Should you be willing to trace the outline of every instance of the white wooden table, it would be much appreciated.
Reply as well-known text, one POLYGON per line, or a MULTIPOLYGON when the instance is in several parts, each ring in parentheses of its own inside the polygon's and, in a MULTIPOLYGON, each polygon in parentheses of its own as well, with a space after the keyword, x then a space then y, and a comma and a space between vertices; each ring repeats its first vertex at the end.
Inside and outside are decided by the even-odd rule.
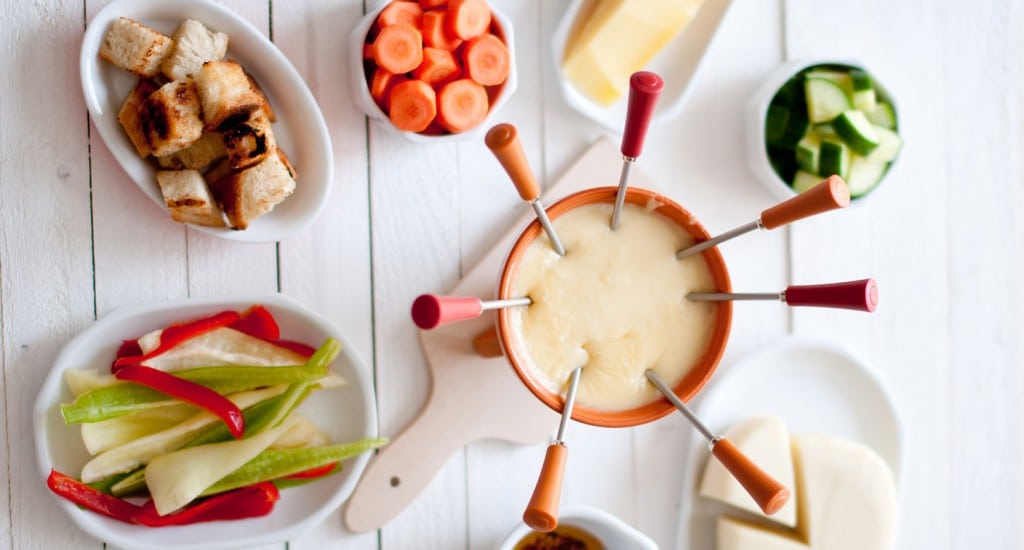
MULTIPOLYGON (((739 226, 774 201, 742 164, 742 106, 771 69, 788 57, 860 58, 899 98, 904 149, 897 171, 862 207, 732 242, 724 250, 736 288, 771 290, 798 283, 877 277, 883 302, 874 316, 753 305, 738 307, 723 368, 789 333, 839 341, 867 358, 892 388, 904 421, 907 458, 899 526, 899 548, 1021 548, 1024 543, 1023 359, 1024 294, 1016 284, 1024 266, 1024 94, 1024 4, 1016 1, 735 0, 711 48, 683 115, 651 130, 642 164, 668 194, 695 212, 714 231, 739 226)), ((331 201, 315 226, 278 244, 244 245, 222 241, 172 222, 121 171, 87 117, 78 80, 79 46, 86 22, 102 6, 100 1, 54 0, 45 2, 4 1, 0 9, 0 282, 3 418, 0 467, 0 548, 100 548, 64 518, 38 475, 32 444, 31 406, 53 359, 66 340, 118 306, 187 297, 279 291, 306 303, 336 323, 376 374, 381 433, 394 435, 416 415, 427 394, 425 363, 407 312, 414 295, 451 288, 520 211, 517 196, 482 143, 412 145, 369 123, 353 104, 347 83, 345 37, 366 7, 352 0, 225 1, 271 37, 311 86, 330 128, 336 167, 331 201)), ((531 488, 543 449, 482 441, 457 452, 421 497, 380 531, 356 536, 344 531, 338 513, 287 548, 491 548, 518 519, 531 488)), ((576 426, 563 503, 595 505, 638 527, 667 549, 675 545, 682 467, 691 428, 672 416, 637 429, 605 430, 576 426)), ((493 0, 516 24, 520 87, 499 118, 516 123, 541 181, 553 181, 603 130, 566 107, 554 84, 549 39, 565 5, 537 0, 493 0)))

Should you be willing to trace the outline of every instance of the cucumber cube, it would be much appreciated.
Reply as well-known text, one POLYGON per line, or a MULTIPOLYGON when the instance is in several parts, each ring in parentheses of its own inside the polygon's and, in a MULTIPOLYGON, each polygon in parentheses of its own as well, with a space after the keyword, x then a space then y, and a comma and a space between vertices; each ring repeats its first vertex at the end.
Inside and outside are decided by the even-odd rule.
POLYGON ((808 117, 812 123, 829 122, 844 112, 852 109, 852 105, 847 95, 840 86, 830 79, 809 77, 805 81, 805 90, 807 101, 807 107, 808 117))
POLYGON ((823 180, 818 175, 802 170, 798 170, 790 184, 794 191, 798 193, 802 193, 821 182, 823 180))
POLYGON ((861 69, 849 69, 849 75, 851 79, 852 88, 854 92, 861 91, 872 90, 873 86, 871 78, 869 74, 861 69))
POLYGON ((765 125, 765 139, 767 144, 773 146, 780 144, 786 132, 791 113, 790 109, 784 106, 772 103, 768 108, 765 125))
POLYGON ((867 89, 869 90, 855 91, 853 94, 853 104, 854 108, 866 113, 871 111, 877 106, 877 99, 875 89, 867 89))
POLYGON ((824 138, 821 143, 819 157, 819 176, 826 177, 833 175, 838 175, 845 179, 849 173, 851 154, 849 147, 843 142, 830 138, 824 138))
POLYGON ((821 137, 814 133, 807 133, 798 143, 796 147, 796 159, 799 169, 816 174, 819 169, 819 157, 821 142, 821 137))
POLYGON ((816 68, 805 73, 805 79, 810 78, 823 79, 831 81, 841 88, 848 97, 851 97, 855 89, 850 75, 846 71, 827 69, 816 68))
POLYGON ((895 130, 897 127, 897 121, 894 109, 890 103, 878 101, 874 109, 865 112, 869 121, 876 125, 895 130))
POLYGON ((842 113, 831 123, 839 137, 851 148, 854 153, 864 156, 869 155, 879 144, 879 140, 873 126, 862 111, 849 110, 842 113))
POLYGON ((876 187, 883 178, 890 164, 889 162, 879 160, 855 155, 852 159, 850 165, 849 175, 846 181, 852 198, 853 197, 859 197, 864 195, 876 187))
POLYGON ((903 146, 903 141, 895 132, 887 128, 875 125, 874 129, 879 141, 879 146, 867 157, 873 161, 888 162, 895 160, 903 146))

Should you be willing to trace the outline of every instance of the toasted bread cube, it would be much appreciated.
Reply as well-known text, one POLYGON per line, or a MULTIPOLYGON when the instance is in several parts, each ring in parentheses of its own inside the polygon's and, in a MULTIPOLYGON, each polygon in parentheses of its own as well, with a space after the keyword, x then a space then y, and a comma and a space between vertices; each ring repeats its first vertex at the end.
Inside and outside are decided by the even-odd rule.
POLYGON ((262 102, 261 111, 262 109, 271 123, 276 122, 277 120, 276 114, 268 98, 258 83, 252 75, 246 72, 252 90, 259 96, 262 102))
POLYGON ((216 132, 203 133, 199 139, 186 148, 171 154, 157 158, 158 163, 163 169, 182 170, 188 169, 197 170, 201 172, 205 170, 218 160, 226 156, 227 152, 222 135, 216 132))
POLYGON ((275 151, 280 160, 287 170, 289 174, 292 179, 297 179, 297 174, 294 168, 289 159, 285 153, 282 149, 279 148, 275 151))
POLYGON ((175 46, 173 51, 164 61, 161 66, 161 70, 166 77, 172 80, 182 80, 197 73, 206 61, 220 61, 226 55, 228 44, 228 35, 224 33, 211 31, 200 22, 192 19, 187 19, 180 25, 172 36, 175 46))
POLYGON ((219 130, 247 120, 252 112, 260 108, 263 103, 258 93, 254 92, 244 71, 235 61, 212 61, 205 63, 195 76, 196 84, 201 102, 203 117, 207 130, 219 130))
POLYGON ((178 222, 215 227, 226 227, 222 209, 215 201, 209 187, 201 174, 195 170, 181 170, 179 171, 158 171, 156 177, 166 204, 173 219, 178 222))
POLYGON ((125 131, 140 157, 145 158, 151 153, 151 148, 143 128, 140 114, 140 107, 147 97, 160 87, 150 79, 140 78, 137 84, 126 97, 118 114, 118 120, 125 131))
POLYGON ((271 128, 271 124, 265 113, 261 110, 255 110, 250 116, 248 120, 225 129, 223 135, 228 157, 233 169, 240 170, 259 163, 269 155, 274 153, 276 149, 276 142, 271 128))
POLYGON ((287 167, 276 153, 268 156, 261 162, 249 168, 233 173, 215 182, 211 181, 211 188, 215 196, 224 209, 232 229, 244 230, 258 217, 272 211, 274 207, 290 195, 295 190, 295 181, 291 176, 287 167))
POLYGON ((178 81, 167 83, 147 98, 143 103, 139 111, 143 129, 154 155, 160 157, 172 154, 188 147, 201 137, 203 128, 199 98, 193 82, 190 78, 183 81, 178 81))
POLYGON ((105 35, 99 51, 100 57, 126 70, 141 76, 150 77, 158 74, 161 64, 171 53, 174 48, 174 42, 170 37, 128 18, 122 17, 113 22, 105 35))

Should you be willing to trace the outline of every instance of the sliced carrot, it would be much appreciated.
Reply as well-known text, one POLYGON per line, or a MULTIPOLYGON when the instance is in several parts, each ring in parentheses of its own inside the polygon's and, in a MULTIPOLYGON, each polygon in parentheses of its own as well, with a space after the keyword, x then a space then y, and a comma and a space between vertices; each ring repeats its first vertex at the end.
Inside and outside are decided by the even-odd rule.
POLYGON ((437 113, 436 95, 434 90, 431 86, 420 80, 407 80, 394 85, 389 95, 389 117, 395 127, 401 130, 413 132, 419 132, 427 128, 434 119, 437 113))
POLYGON ((491 34, 485 34, 467 42, 463 54, 464 63, 467 76, 479 83, 486 86, 494 86, 503 83, 508 77, 511 66, 511 58, 508 49, 500 39, 491 34))
POLYGON ((446 22, 450 33, 464 40, 469 40, 487 32, 491 21, 491 12, 486 0, 450 0, 448 10, 448 16, 446 22))
POLYGON ((422 35, 413 25, 406 23, 397 23, 386 27, 383 27, 373 44, 374 59, 377 65, 395 74, 410 72, 422 63, 422 35))
POLYGON ((448 31, 445 21, 448 14, 447 10, 432 10, 424 13, 422 30, 424 46, 453 51, 464 41, 448 31))
POLYGON ((435 87, 440 84, 450 80, 454 80, 458 75, 460 69, 452 52, 445 50, 429 47, 425 47, 423 51, 423 61, 420 66, 413 70, 413 77, 422 80, 435 87))
POLYGON ((438 93, 437 99, 438 107, 437 120, 440 125, 449 131, 455 133, 468 130, 480 124, 486 116, 489 108, 488 94, 482 85, 470 79, 460 79, 443 86, 438 93))
POLYGON ((442 7, 446 7, 448 4, 448 0, 419 0, 419 4, 423 10, 428 10, 442 7))
POLYGON ((422 24, 423 9, 420 4, 414 1, 396 0, 383 9, 378 16, 377 23, 382 27, 393 25, 399 23, 407 23, 419 28, 422 24))
POLYGON ((382 68, 378 67, 373 75, 370 86, 370 92, 373 99, 383 110, 387 111, 387 100, 390 89, 396 82, 395 75, 382 68))

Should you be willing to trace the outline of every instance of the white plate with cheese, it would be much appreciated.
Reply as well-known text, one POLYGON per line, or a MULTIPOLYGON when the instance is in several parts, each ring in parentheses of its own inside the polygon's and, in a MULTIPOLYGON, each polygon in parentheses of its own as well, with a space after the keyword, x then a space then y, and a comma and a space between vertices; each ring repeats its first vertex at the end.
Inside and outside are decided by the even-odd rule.
MULTIPOLYGON (((820 434, 842 438, 866 446, 878 455, 892 473, 898 490, 903 458, 901 421, 890 394, 876 373, 855 355, 833 344, 789 338, 736 364, 710 385, 701 397, 697 413, 713 432, 721 434, 738 422, 755 416, 772 415, 784 421, 790 435, 820 434)), ((753 515, 699 495, 698 489, 710 456, 706 442, 694 432, 685 469, 677 549, 711 550, 716 548, 715 531, 717 518, 722 515, 757 522, 753 515)))
MULTIPOLYGON (((281 149, 286 152, 297 174, 294 193, 243 231, 194 225, 195 229, 224 239, 248 242, 273 242, 288 238, 313 223, 325 206, 333 178, 333 154, 327 127, 317 103, 301 76, 280 50, 257 29, 229 9, 209 0, 115 0, 99 11, 89 23, 83 39, 80 57, 81 85, 90 116, 104 142, 123 169, 146 195, 166 211, 166 206, 155 176, 157 170, 153 158, 140 158, 118 120, 118 112, 125 97, 135 84, 137 77, 100 58, 98 53, 106 31, 117 18, 125 16, 169 36, 187 18, 198 20, 210 29, 228 34, 229 39, 226 58, 236 60, 258 83, 269 99, 277 115, 277 122, 273 124, 273 132, 281 149)), ((151 223, 175 223, 169 216, 164 220, 156 220, 151 223)))
MULTIPOLYGON (((571 107, 615 133, 621 133, 624 125, 627 103, 625 94, 612 103, 606 104, 591 97, 600 93, 585 94, 566 75, 564 64, 566 52, 582 47, 592 52, 593 57, 628 64, 625 58, 634 54, 646 59, 653 51, 657 52, 643 69, 658 73, 666 83, 654 113, 652 124, 673 118, 680 113, 696 79, 704 55, 733 0, 688 0, 669 3, 661 0, 572 0, 553 36, 554 67, 563 98, 571 107), (579 43, 583 22, 591 17, 600 1, 603 14, 596 17, 612 23, 594 34, 595 38, 580 47, 579 43), (662 40, 650 37, 666 32, 663 27, 664 20, 673 20, 686 25, 661 48, 656 47, 662 40), (638 44, 642 51, 630 52, 630 44, 638 44), (672 4, 680 5, 678 10, 666 10, 672 4), (648 37, 643 41, 636 41, 637 36, 648 37), (618 24, 629 21, 635 25, 618 24)), ((614 78, 614 84, 620 91, 628 89, 628 73, 614 78)), ((593 76, 603 73, 589 65, 580 69, 581 74, 593 76)), ((601 88, 608 92, 606 87, 590 84, 591 88, 601 88)))

